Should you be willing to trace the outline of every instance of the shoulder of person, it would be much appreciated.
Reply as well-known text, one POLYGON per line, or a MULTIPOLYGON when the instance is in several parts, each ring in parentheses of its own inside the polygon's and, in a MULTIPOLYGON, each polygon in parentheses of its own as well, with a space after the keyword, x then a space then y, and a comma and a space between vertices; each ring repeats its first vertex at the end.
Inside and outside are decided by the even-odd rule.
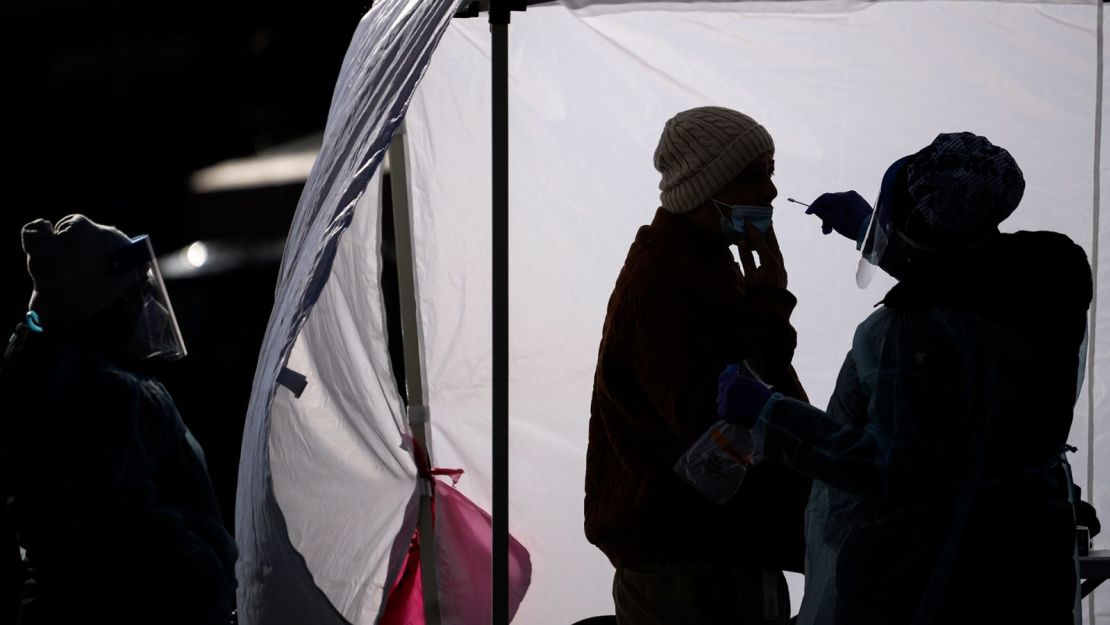
POLYGON ((99 357, 94 353, 78 351, 67 357, 68 362, 63 362, 62 380, 69 380, 73 383, 67 388, 74 403, 95 402, 94 405, 135 414, 150 412, 152 408, 157 413, 176 414, 172 399, 162 383, 150 376, 138 373, 120 365, 99 357))
POLYGON ((617 284, 631 294, 650 297, 657 297, 678 294, 688 297, 707 297, 712 289, 724 284, 735 284, 726 281, 725 276, 707 270, 704 265, 678 255, 664 254, 658 255, 646 254, 634 263, 626 263, 617 284))
POLYGON ((139 376, 105 359, 93 351, 76 349, 62 349, 58 355, 58 371, 63 381, 68 380, 70 392, 76 395, 84 395, 98 397, 127 397, 137 395, 140 391, 141 380, 139 376))
POLYGON ((1092 270, 1085 250, 1065 234, 1052 231, 1019 231, 1014 233, 1002 235, 1013 252, 1013 258, 1022 258, 1025 262, 1025 266, 1039 283, 1038 286, 1050 293, 1069 294, 1083 304, 1088 304, 1093 296, 1092 270))
POLYGON ((1024 252, 1044 254, 1038 260, 1044 264, 1067 263, 1073 265, 1090 265, 1085 250, 1068 236, 1062 233, 1051 231, 1019 231, 1009 234, 1003 234, 1004 239, 1012 246, 1024 252))

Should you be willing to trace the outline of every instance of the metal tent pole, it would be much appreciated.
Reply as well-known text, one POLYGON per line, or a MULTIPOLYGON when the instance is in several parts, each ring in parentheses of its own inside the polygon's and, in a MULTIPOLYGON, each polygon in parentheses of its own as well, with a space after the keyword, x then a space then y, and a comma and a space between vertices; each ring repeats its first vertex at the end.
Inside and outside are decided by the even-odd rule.
MULTIPOLYGON (((1086 492, 1089 500, 1094 501, 1095 473, 1095 412, 1096 406, 1095 395, 1096 351, 1098 318, 1100 214, 1103 87, 1104 73, 1104 11, 1103 2, 1099 1, 1097 5, 1096 18, 1096 77, 1093 170, 1093 201, 1092 228, 1093 236, 1091 258, 1093 285, 1093 296, 1089 311, 1087 368, 1088 404, 1088 435, 1086 492)), ((1091 623, 1096 623, 1094 596, 1093 592, 1088 601, 1088 616, 1091 623)))
POLYGON ((509 396, 508 372, 509 360, 508 206, 509 200, 508 85, 508 34, 510 9, 509 0, 491 0, 489 13, 492 41, 491 65, 492 79, 492 298, 492 552, 492 625, 509 625, 508 579, 509 495, 508 418, 509 396))
MULTIPOLYGON (((426 453, 431 467, 431 451, 428 443, 430 426, 419 326, 411 210, 408 193, 405 130, 403 123, 395 133, 389 148, 392 206, 393 210, 399 293, 409 422, 413 438, 420 446, 413 454, 426 453)), ((418 523, 420 539, 421 578, 425 621, 426 625, 439 625, 441 621, 438 590, 438 571, 436 565, 436 545, 433 522, 433 505, 434 483, 421 478, 421 493, 418 523)))

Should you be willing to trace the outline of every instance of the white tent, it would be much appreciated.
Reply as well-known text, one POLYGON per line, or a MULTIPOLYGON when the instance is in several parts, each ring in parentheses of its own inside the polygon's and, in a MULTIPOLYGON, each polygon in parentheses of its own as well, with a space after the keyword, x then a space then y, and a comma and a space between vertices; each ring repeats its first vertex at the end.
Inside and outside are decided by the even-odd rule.
MULTIPOLYGON (((826 191, 854 188, 872 200, 886 165, 945 131, 972 130, 1009 149, 1024 170, 1028 188, 1021 206, 1004 229, 1057 229, 1085 248, 1097 273, 1086 378, 1075 412, 1072 463, 1085 497, 1110 518, 1110 461, 1095 452, 1110 445, 1110 317, 1104 304, 1110 281, 1097 267, 1110 251, 1110 223, 1100 223, 1102 168, 1102 5, 1097 2, 908 1, 680 2, 564 0, 513 14, 508 62, 510 151, 508 261, 509 528, 532 554, 532 585, 514 621, 531 625, 559 625, 611 611, 611 566, 582 535, 582 485, 591 382, 605 304, 635 230, 649 220, 659 201, 651 155, 664 120, 680 109, 716 103, 746 112, 765 124, 776 140, 776 227, 799 304, 792 320, 800 333, 795 365, 814 404, 825 403, 854 328, 891 283, 878 280, 866 291, 855 288, 853 245, 820 234, 819 223, 784 201, 787 196, 807 201, 826 191)), ((403 118, 418 330, 424 410, 413 411, 418 420, 430 413, 432 462, 466 471, 457 488, 486 510, 495 508, 491 446, 494 378, 491 204, 491 35, 487 19, 450 19, 460 0, 379 0, 359 25, 338 80, 325 138, 289 236, 267 337, 258 364, 243 445, 237 511, 241 622, 250 625, 282 623, 375 623, 415 523, 420 484, 406 442, 410 426, 389 365, 381 284, 380 163, 403 118)), ((1110 623, 1110 596, 1103 587, 1083 611, 1088 622, 1110 623)), ((791 588, 796 607, 802 587, 794 577, 791 588)))

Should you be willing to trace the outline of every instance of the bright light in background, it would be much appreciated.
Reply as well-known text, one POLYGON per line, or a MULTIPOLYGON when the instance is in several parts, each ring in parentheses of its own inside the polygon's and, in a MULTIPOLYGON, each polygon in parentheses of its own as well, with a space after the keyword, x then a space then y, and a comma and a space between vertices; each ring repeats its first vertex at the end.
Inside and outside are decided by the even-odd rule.
POLYGON ((197 241, 188 246, 185 252, 185 259, 188 265, 194 268, 201 268, 207 261, 209 256, 207 247, 204 243, 197 241))
POLYGON ((234 159, 220 163, 194 173, 190 180, 190 185, 194 193, 206 193, 302 183, 307 179, 317 155, 316 151, 307 151, 302 153, 234 159))
POLYGON ((322 143, 322 134, 313 134, 269 149, 252 156, 227 160, 194 172, 190 179, 190 187, 193 193, 212 193, 304 183, 310 173, 322 143))
POLYGON ((194 242, 158 258, 159 266, 164 280, 190 279, 213 275, 244 268, 259 267, 279 263, 284 250, 284 239, 269 239, 251 242, 210 240, 194 242))

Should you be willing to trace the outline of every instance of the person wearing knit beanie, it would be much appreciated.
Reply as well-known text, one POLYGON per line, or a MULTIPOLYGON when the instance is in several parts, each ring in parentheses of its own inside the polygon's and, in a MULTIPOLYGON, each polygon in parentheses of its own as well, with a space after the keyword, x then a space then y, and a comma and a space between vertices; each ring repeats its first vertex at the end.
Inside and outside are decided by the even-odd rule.
POLYGON ((775 145, 769 131, 745 113, 717 106, 704 106, 679 112, 664 124, 653 159, 660 176, 660 203, 651 222, 638 230, 612 292, 603 327, 594 383, 586 462, 585 535, 615 566, 613 593, 618 621, 625 625, 724 625, 787 624, 790 601, 783 570, 802 571, 804 548, 803 517, 811 482, 806 476, 771 461, 746 466, 743 484, 729 496, 711 492, 681 463, 702 436, 718 434, 714 388, 724 365, 743 362, 783 395, 804 400, 807 396, 791 364, 797 337, 789 319, 797 300, 786 288, 786 273, 769 218, 777 191, 772 181, 775 145), (739 267, 729 246, 739 248, 739 267))
POLYGON ((654 155, 654 165, 660 173, 660 209, 675 216, 707 234, 718 244, 737 244, 746 282, 752 285, 766 284, 786 288, 786 274, 782 257, 771 226, 772 202, 777 196, 777 189, 772 181, 775 166, 773 138, 764 127, 747 115, 724 107, 706 106, 680 112, 666 122, 654 155), (749 237, 748 230, 753 227, 759 231, 754 237, 749 237), (753 250, 759 253, 760 265, 756 264, 753 250))
POLYGON ((680 214, 687 213, 704 204, 725 187, 762 155, 775 152, 774 142, 767 130, 752 118, 740 112, 718 106, 705 106, 682 111, 667 121, 654 154, 654 166, 661 173, 660 190, 661 206, 667 211, 680 214))

